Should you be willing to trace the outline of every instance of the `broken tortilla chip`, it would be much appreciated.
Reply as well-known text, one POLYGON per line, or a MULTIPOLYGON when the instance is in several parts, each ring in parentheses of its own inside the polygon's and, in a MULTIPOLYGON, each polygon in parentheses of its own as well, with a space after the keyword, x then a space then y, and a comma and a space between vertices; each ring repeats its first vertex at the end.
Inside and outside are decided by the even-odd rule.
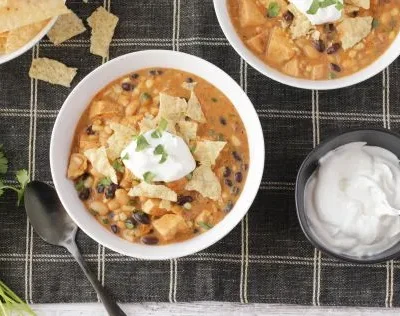
POLYGON ((89 149, 84 152, 84 154, 88 159, 92 165, 95 170, 106 177, 109 177, 112 182, 116 184, 118 184, 117 176, 116 172, 110 163, 107 156, 106 148, 103 146, 99 148, 97 148, 89 149))
POLYGON ((157 120, 161 120, 163 118, 168 121, 171 121, 175 123, 183 119, 187 110, 188 105, 185 99, 168 95, 164 93, 160 93, 160 104, 159 111, 157 116, 157 120))
POLYGON ((28 25, 9 31, 8 34, 6 43, 5 47, 6 53, 10 53, 17 50, 23 46, 36 36, 47 24, 50 21, 47 20, 28 25))
POLYGON ((201 105, 196 95, 192 89, 191 94, 191 96, 188 102, 188 105, 186 115, 190 118, 201 123, 205 123, 206 121, 204 114, 202 110, 201 105))
POLYGON ((156 128, 157 124, 157 123, 153 116, 145 116, 138 124, 140 129, 140 133, 142 134, 148 131, 156 128))
POLYGON ((128 194, 129 196, 134 197, 139 196, 151 198, 155 198, 176 202, 177 200, 177 195, 174 191, 163 185, 157 185, 149 184, 145 182, 141 182, 140 184, 132 188, 131 189, 128 194))
POLYGON ((12 0, 5 6, 0 8, 0 33, 6 31, 16 29, 26 25, 33 24, 60 15, 69 13, 70 11, 65 5, 63 0, 40 0, 35 1, 19 0, 12 0))
POLYGON ((197 135, 198 124, 195 122, 182 120, 177 123, 179 128, 180 134, 184 140, 187 144, 192 140, 196 139, 197 135))
POLYGON ((97 55, 105 58, 108 57, 109 51, 109 47, 113 37, 116 26, 119 20, 118 17, 110 13, 102 7, 98 7, 87 20, 88 24, 92 28, 90 52, 95 55, 97 55))
POLYGON ((159 204, 159 208, 169 210, 172 208, 172 205, 170 201, 166 200, 161 200, 159 204))
POLYGON ((136 131, 128 126, 112 122, 108 126, 115 132, 108 138, 107 142, 108 146, 107 150, 107 154, 110 160, 113 161, 120 157, 121 153, 129 144, 133 140, 133 136, 136 135, 136 131))
POLYGON ((212 199, 213 200, 219 200, 221 196, 221 186, 219 181, 217 177, 211 169, 211 167, 206 165, 202 165, 194 170, 192 179, 186 184, 185 189, 191 191, 196 191, 200 193, 203 197, 212 199))
POLYGON ((201 163, 201 164, 208 165, 214 165, 221 151, 227 143, 223 141, 200 141, 202 142, 197 142, 196 147, 193 154, 195 159, 201 163))
POLYGON ((194 90, 197 84, 197 82, 191 81, 193 82, 188 82, 186 81, 182 83, 181 87, 188 90, 194 90))
POLYGON ((49 39, 54 45, 58 45, 74 37, 79 34, 83 33, 86 29, 82 21, 75 13, 72 12, 68 14, 65 14, 59 17, 54 25, 47 35, 49 39))
POLYGON ((345 18, 337 27, 340 37, 342 44, 342 49, 346 50, 354 46, 366 37, 371 32, 372 26, 373 17, 365 16, 366 17, 345 18))
POLYGON ((45 81, 54 84, 63 85, 61 86, 70 87, 71 82, 75 76, 77 72, 77 68, 70 68, 63 64, 55 60, 50 59, 46 58, 37 58, 32 61, 31 67, 28 75, 32 78, 45 81))

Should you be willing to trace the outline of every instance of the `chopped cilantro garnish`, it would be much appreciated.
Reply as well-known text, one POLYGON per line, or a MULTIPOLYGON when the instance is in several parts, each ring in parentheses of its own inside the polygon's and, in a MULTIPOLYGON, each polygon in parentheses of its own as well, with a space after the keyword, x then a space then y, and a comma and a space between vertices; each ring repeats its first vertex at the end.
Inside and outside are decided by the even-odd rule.
POLYGON ((341 1, 342 0, 314 0, 311 5, 308 11, 307 10, 307 14, 314 15, 317 13, 320 8, 326 8, 330 6, 335 5, 335 8, 340 11, 341 10, 345 7, 341 1))
POLYGON ((98 184, 103 186, 106 187, 110 185, 111 185, 112 182, 110 178, 109 177, 105 177, 101 179, 98 184))
POLYGON ((202 221, 197 223, 199 224, 198 225, 203 228, 203 229, 208 230, 212 228, 213 228, 213 226, 209 224, 202 221))
POLYGON ((125 169, 124 170, 124 166, 121 159, 118 159, 113 162, 112 167, 118 172, 123 173, 125 169))
POLYGON ((75 189, 79 192, 81 192, 84 188, 84 181, 81 177, 78 181, 78 182, 75 183, 75 189))
POLYGON ((372 22, 372 29, 376 29, 379 25, 379 20, 375 18, 374 18, 372 22))
POLYGON ((124 160, 128 160, 129 158, 129 154, 128 153, 124 153, 126 154, 120 159, 124 160))
POLYGON ((125 225, 127 229, 133 229, 134 227, 134 225, 130 219, 129 219, 125 221, 125 225))
POLYGON ((102 219, 102 223, 105 225, 109 224, 109 220, 107 219, 102 219))
POLYGON ((155 174, 149 171, 145 173, 144 172, 143 177, 144 181, 148 183, 151 183, 156 176, 155 174))
POLYGON ((145 103, 147 101, 151 99, 151 95, 149 93, 145 92, 141 94, 140 99, 141 103, 145 103))
POLYGON ((163 118, 162 118, 157 128, 151 135, 152 138, 161 138, 163 132, 167 129, 168 123, 168 121, 163 118))
POLYGON ((139 135, 136 141, 137 141, 136 153, 137 152, 139 152, 145 149, 150 146, 150 145, 146 139, 143 135, 139 135))
POLYGON ((330 72, 329 75, 329 79, 336 79, 337 76, 336 75, 334 72, 330 72))
POLYGON ((159 162, 160 164, 164 163, 167 159, 168 158, 168 154, 165 149, 163 145, 159 144, 154 150, 154 155, 161 155, 161 158, 159 162))
POLYGON ((278 16, 278 15, 280 11, 280 7, 278 3, 274 1, 272 2, 270 2, 270 3, 267 10, 267 16, 271 18, 278 16))

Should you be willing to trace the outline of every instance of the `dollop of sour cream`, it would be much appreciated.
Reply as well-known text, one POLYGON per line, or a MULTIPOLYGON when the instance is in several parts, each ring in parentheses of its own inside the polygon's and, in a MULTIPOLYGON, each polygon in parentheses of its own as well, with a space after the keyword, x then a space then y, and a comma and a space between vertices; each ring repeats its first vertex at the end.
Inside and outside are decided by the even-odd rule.
POLYGON ((335 4, 330 5, 325 8, 321 7, 317 10, 315 14, 311 14, 307 13, 313 5, 314 0, 289 0, 289 2, 293 4, 296 8, 308 18, 313 25, 318 25, 335 22, 341 19, 343 10, 343 0, 337 0, 341 5, 342 9, 338 9, 338 6, 335 4))
POLYGON ((311 177, 306 185, 305 198, 306 214, 311 227, 315 234, 327 248, 339 253, 357 257, 370 256, 381 252, 389 248, 400 240, 400 173, 399 158, 384 148, 368 146, 361 142, 355 142, 340 147, 330 152, 320 160, 318 169, 311 177))
POLYGON ((149 145, 140 151, 136 151, 138 144, 138 140, 134 140, 121 152, 121 157, 124 164, 133 174, 136 177, 143 180, 146 173, 150 172, 154 175, 153 181, 160 181, 169 182, 178 180, 187 175, 195 169, 196 163, 187 145, 182 138, 165 131, 160 134, 158 139, 151 136, 155 130, 151 130, 141 135, 149 145), (161 163, 162 154, 155 154, 155 149, 161 144, 162 151, 166 154, 165 161, 161 163))

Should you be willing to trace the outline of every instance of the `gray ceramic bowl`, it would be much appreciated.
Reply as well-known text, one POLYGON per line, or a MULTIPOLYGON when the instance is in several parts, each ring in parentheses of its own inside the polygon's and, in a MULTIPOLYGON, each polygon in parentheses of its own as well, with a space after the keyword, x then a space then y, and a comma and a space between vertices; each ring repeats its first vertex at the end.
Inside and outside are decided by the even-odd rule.
POLYGON ((368 264, 381 262, 400 257, 400 241, 390 248, 376 255, 365 257, 356 257, 344 255, 333 251, 321 243, 318 236, 311 230, 307 219, 304 200, 305 188, 307 181, 313 173, 318 167, 318 161, 331 150, 351 142, 366 142, 368 145, 381 147, 390 151, 400 158, 400 135, 384 129, 363 129, 361 130, 353 130, 327 139, 313 150, 306 158, 300 168, 297 177, 295 193, 297 213, 301 227, 304 233, 313 246, 325 253, 335 258, 345 261, 356 263, 364 263, 368 264))

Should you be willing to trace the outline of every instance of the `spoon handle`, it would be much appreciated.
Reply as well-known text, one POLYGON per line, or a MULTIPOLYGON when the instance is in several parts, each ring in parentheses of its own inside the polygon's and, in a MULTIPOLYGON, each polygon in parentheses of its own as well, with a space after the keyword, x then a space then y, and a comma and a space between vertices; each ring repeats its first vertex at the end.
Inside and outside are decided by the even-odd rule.
POLYGON ((82 269, 84 273, 94 288, 105 307, 105 308, 110 316, 127 316, 117 304, 115 300, 109 295, 101 284, 88 267, 81 254, 74 240, 71 240, 65 244, 65 247, 71 254, 76 260, 82 269))

